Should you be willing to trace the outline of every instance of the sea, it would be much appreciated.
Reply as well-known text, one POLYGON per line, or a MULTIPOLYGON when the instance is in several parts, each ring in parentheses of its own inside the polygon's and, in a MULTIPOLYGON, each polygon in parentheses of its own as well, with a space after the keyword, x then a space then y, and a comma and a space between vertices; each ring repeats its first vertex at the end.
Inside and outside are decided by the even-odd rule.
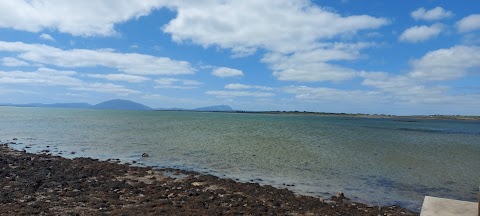
POLYGON ((350 117, 346 116, 327 116, 292 114, 261 114, 172 111, 133 111, 42 108, 0 107, 0 143, 13 142, 12 148, 34 152, 46 150, 53 154, 69 158, 78 157, 89 157, 103 160, 119 159, 123 162, 143 166, 184 169, 231 179, 241 182, 251 182, 289 189, 300 194, 328 198, 342 192, 350 199, 372 205, 397 205, 419 212, 425 195, 471 201, 477 201, 480 183, 480 121, 350 117), (150 157, 141 157, 146 152, 150 157))

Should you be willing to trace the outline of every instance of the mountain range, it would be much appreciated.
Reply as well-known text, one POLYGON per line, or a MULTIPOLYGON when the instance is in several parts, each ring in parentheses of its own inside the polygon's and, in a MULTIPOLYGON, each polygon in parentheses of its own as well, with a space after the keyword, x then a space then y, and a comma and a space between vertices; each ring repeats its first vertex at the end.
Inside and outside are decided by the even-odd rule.
POLYGON ((119 110, 160 110, 183 111, 199 111, 222 112, 230 112, 234 111, 230 106, 226 105, 218 105, 214 106, 202 107, 194 109, 172 108, 158 108, 154 109, 148 106, 128 100, 114 99, 97 104, 93 105, 86 103, 66 103, 44 104, 40 103, 20 104, 0 104, 0 106, 30 107, 37 107, 60 108, 65 108, 88 109, 96 109, 119 110))

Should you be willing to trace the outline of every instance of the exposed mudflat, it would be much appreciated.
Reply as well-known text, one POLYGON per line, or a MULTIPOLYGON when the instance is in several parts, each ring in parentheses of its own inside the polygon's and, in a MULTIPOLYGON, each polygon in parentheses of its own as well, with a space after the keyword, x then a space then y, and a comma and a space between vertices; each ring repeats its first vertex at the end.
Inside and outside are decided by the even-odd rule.
POLYGON ((192 172, 173 169, 158 169, 150 167, 138 167, 120 164, 116 160, 104 161, 88 158, 67 159, 49 154, 33 154, 10 149, 5 143, 0 148, 0 215, 376 215, 417 215, 419 214, 397 206, 373 206, 352 202, 347 198, 332 197, 328 199, 298 195, 286 189, 278 189, 271 186, 262 186, 257 183, 239 183, 232 180, 192 172))

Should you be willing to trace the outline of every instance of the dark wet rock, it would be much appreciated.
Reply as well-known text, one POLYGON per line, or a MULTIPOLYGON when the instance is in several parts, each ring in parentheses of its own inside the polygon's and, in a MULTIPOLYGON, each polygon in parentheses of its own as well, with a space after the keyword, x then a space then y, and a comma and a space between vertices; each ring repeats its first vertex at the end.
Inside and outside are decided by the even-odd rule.
POLYGON ((156 169, 149 167, 134 167, 113 162, 118 160, 103 161, 87 158, 66 159, 61 157, 42 154, 37 155, 8 149, 8 145, 0 145, 0 152, 0 215, 417 215, 419 214, 399 207, 370 207, 364 204, 351 202, 346 198, 335 196, 328 200, 312 197, 298 195, 287 189, 278 189, 268 185, 261 185, 257 183, 239 183, 229 179, 220 178, 212 175, 203 175, 199 173, 174 169, 156 169), (169 177, 166 173, 172 173, 183 176, 182 178, 169 177))
POLYGON ((150 156, 146 153, 144 153, 140 156, 144 157, 148 157, 150 156))
POLYGON ((343 200, 345 197, 344 193, 340 191, 341 192, 338 192, 336 197, 338 202, 341 203, 343 203, 343 200))

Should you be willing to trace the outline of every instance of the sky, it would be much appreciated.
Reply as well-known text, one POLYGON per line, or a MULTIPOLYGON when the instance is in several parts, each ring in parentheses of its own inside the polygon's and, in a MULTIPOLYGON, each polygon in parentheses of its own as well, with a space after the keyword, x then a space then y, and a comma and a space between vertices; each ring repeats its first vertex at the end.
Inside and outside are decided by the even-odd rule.
POLYGON ((396 1, 374 0, 190 0, 112 0, 81 1, 53 0, 0 1, 0 103, 59 103, 82 102, 94 104, 113 99, 127 99, 156 108, 189 108, 225 104, 237 110, 268 111, 276 110, 407 115, 440 114, 480 115, 480 0, 449 1, 431 0, 410 0, 396 1))

